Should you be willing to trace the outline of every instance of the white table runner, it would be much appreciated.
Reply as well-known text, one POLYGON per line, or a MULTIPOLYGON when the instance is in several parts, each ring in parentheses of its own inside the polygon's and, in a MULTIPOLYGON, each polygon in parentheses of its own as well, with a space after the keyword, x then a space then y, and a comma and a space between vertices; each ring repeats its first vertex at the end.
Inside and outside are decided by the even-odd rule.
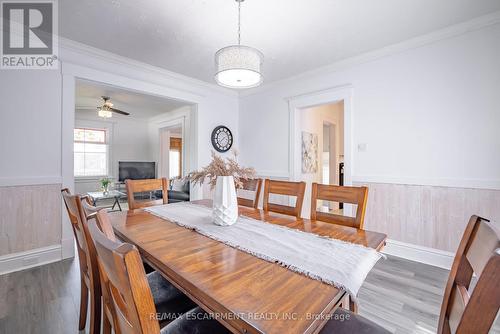
POLYGON ((151 207, 144 209, 155 215, 184 227, 194 230, 203 235, 241 250, 267 261, 279 264, 293 271, 346 290, 351 296, 355 297, 367 275, 382 255, 373 249, 363 246, 269 223, 242 216, 239 217, 237 223, 231 226, 219 226, 212 223, 211 208, 191 203, 184 202, 151 207))

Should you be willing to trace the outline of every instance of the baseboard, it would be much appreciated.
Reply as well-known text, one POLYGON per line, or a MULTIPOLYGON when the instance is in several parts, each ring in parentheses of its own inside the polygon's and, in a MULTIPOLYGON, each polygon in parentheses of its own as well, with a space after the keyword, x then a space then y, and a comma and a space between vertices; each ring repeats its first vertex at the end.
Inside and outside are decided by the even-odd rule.
POLYGON ((383 249, 382 252, 386 254, 426 264, 439 267, 450 270, 454 259, 454 253, 427 247, 406 243, 400 241, 388 239, 386 241, 386 245, 383 249))
POLYGON ((46 247, 31 250, 2 256, 0 256, 0 275, 22 270, 54 262, 61 260, 61 245, 54 245, 46 247))

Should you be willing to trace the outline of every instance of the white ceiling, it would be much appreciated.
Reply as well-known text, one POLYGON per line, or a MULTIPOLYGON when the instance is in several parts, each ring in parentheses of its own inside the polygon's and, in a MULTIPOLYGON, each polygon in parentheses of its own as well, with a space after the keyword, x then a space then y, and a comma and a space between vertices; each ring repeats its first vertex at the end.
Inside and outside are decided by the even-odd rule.
MULTIPOLYGON (((500 0, 246 0, 242 5, 242 43, 260 49, 265 55, 264 78, 267 83, 332 63, 336 61, 399 42, 483 15, 500 10, 500 0)), ((237 16, 237 6, 234 0, 59 0, 60 33, 64 37, 124 56, 209 82, 213 82, 214 54, 218 49, 236 42, 237 16)))
MULTIPOLYGON (((188 105, 186 102, 149 95, 144 94, 115 87, 100 84, 88 81, 78 80, 76 84, 76 99, 75 103, 77 109, 91 113, 97 113, 96 108, 104 103, 101 96, 107 96, 111 98, 111 102, 114 104, 114 108, 124 111, 129 112, 131 117, 138 118, 150 118, 176 109, 188 105)), ((113 117, 128 117, 113 113, 113 117)))

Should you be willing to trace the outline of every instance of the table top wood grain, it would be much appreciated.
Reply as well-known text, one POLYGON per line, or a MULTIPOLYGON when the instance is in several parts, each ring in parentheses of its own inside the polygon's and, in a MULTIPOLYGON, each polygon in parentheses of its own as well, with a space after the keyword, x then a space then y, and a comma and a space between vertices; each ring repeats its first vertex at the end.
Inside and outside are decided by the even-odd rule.
MULTIPOLYGON (((226 327, 236 333, 315 333, 319 331, 344 296, 345 292, 329 285, 289 270, 275 263, 268 262, 209 238, 189 229, 176 225, 142 210, 109 213, 116 234, 123 240, 136 245, 146 261, 207 311, 213 312, 226 327)), ((360 230, 353 228, 272 213, 266 213, 258 209, 240 207, 238 211, 241 215, 292 228, 354 243, 377 249, 383 247, 387 235, 380 233, 360 230)), ((203 200, 194 203, 210 206, 211 201, 203 200)))

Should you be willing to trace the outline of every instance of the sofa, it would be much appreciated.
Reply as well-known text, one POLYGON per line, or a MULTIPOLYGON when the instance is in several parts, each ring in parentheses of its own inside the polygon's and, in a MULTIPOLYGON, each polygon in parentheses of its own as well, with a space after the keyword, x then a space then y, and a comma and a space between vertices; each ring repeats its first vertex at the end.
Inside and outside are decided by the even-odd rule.
POLYGON ((169 183, 168 200, 169 203, 173 203, 186 201, 190 201, 190 184, 189 180, 176 178, 178 179, 171 179, 169 183))

